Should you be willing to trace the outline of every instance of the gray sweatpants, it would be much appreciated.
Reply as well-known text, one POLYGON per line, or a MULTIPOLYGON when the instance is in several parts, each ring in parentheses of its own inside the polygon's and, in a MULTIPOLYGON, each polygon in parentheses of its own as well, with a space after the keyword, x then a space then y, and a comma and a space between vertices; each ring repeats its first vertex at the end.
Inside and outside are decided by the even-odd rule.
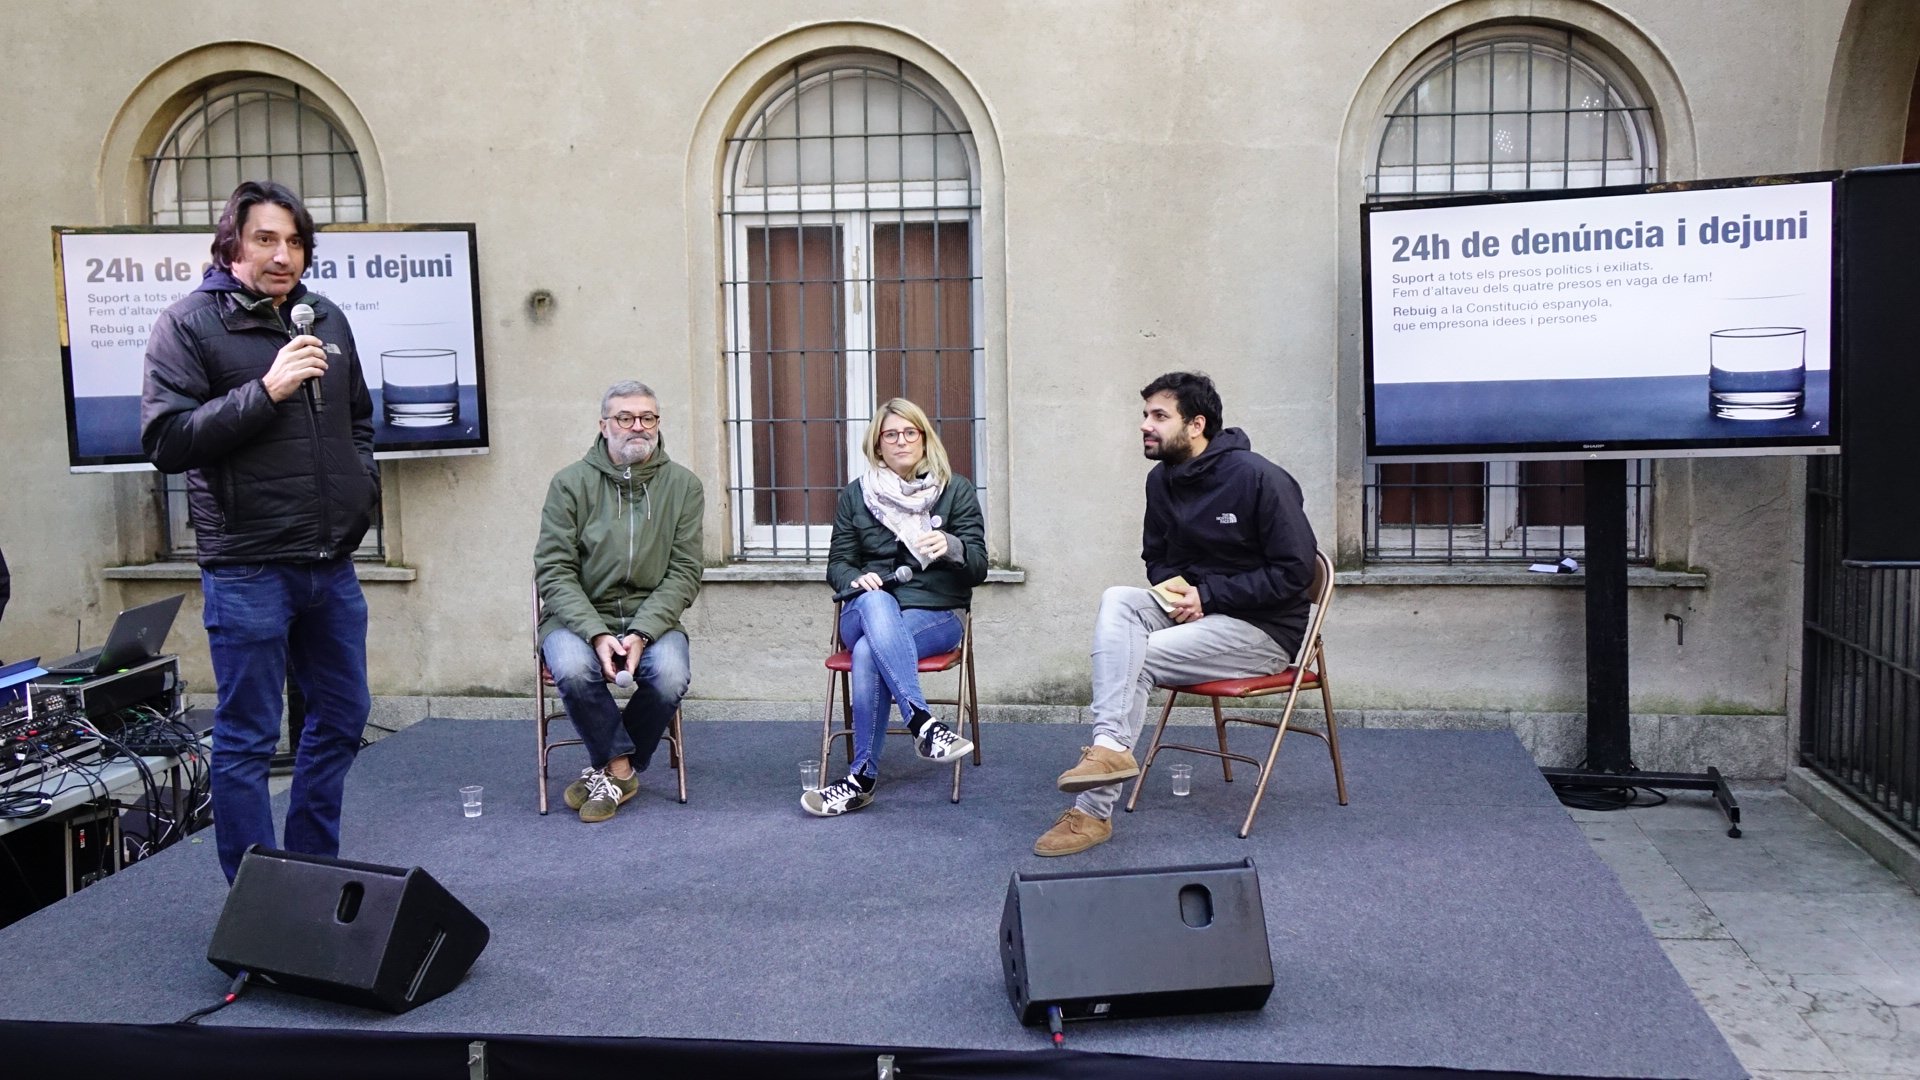
MULTIPOLYGON (((1147 588, 1111 587, 1105 591, 1096 621, 1092 654, 1092 706, 1095 738, 1104 736, 1132 750, 1142 731, 1149 694, 1155 684, 1181 685, 1219 679, 1256 677, 1280 671, 1290 662, 1285 652, 1265 631, 1243 620, 1216 614, 1178 625, 1160 607, 1147 588)), ((1075 804, 1085 813, 1104 820, 1110 816, 1125 784, 1118 783, 1080 793, 1075 804)))

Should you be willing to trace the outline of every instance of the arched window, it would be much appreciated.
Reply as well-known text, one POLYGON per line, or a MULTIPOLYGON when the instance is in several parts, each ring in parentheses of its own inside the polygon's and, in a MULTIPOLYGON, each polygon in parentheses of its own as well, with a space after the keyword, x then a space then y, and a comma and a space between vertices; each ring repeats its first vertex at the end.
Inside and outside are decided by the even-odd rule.
MULTIPOLYGON (((288 80, 265 76, 245 76, 215 83, 189 99, 155 153, 147 159, 147 206, 150 225, 214 225, 233 189, 243 180, 275 180, 299 194, 316 223, 365 222, 368 214, 366 183, 359 155, 339 122, 318 99, 288 80)), ((159 476, 165 508, 165 553, 171 557, 192 557, 196 546, 188 516, 184 476, 159 476)), ((383 554, 385 540, 377 518, 357 555, 374 559, 383 554)))
POLYGON ((185 110, 148 164, 149 214, 152 225, 213 224, 230 193, 243 179, 276 180, 297 192, 317 223, 366 221, 367 209, 365 181, 357 151, 336 120, 318 100, 284 79, 258 77, 221 84, 204 92, 185 110))
POLYGON ((984 399, 980 258, 980 168, 973 139, 957 106, 929 75, 901 59, 875 52, 829 56, 794 64, 761 96, 728 141, 723 209, 728 454, 735 547, 744 557, 824 558, 839 488, 867 467, 859 444, 876 403, 899 395, 927 410, 956 469, 984 487, 982 459, 984 399))
MULTIPOLYGON (((1580 34, 1567 29, 1497 24, 1447 38, 1417 59, 1389 92, 1365 182, 1369 198, 1381 200, 1488 191, 1573 188, 1650 183, 1659 178, 1658 143, 1651 109, 1631 75, 1580 34)), ((1584 498, 1578 462, 1495 462, 1388 464, 1373 467, 1365 492, 1366 557, 1375 560, 1465 561, 1579 553, 1584 549, 1584 498)), ((1629 464, 1629 556, 1648 558, 1652 468, 1647 461, 1629 464)))

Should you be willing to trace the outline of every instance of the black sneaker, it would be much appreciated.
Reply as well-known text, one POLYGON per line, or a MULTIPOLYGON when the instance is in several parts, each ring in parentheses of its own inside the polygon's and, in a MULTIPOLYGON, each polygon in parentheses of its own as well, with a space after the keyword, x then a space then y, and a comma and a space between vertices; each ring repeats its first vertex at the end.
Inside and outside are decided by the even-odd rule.
POLYGON ((959 735, 941 721, 929 720, 913 740, 917 754, 922 758, 939 763, 949 763, 959 760, 972 752, 974 745, 971 741, 959 735))
POLYGON ((837 816, 864 808, 873 801, 873 792, 861 790, 849 777, 824 788, 804 792, 801 799, 802 809, 815 816, 826 817, 837 816))

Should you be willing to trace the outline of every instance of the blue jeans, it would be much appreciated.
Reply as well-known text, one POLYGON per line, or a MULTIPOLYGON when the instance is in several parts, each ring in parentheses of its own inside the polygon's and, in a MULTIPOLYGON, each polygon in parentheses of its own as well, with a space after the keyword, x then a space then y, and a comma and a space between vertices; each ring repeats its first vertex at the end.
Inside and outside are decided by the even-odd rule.
POLYGON ((633 692, 623 711, 616 703, 604 677, 599 658, 591 645, 570 630, 562 628, 553 631, 542 641, 542 653, 572 723, 580 735, 594 768, 605 768, 614 757, 631 756, 635 771, 645 771, 690 682, 689 641, 681 630, 669 631, 642 651, 633 692))
POLYGON ((956 610, 902 609, 892 594, 878 589, 859 595, 843 607, 839 627, 843 645, 851 650, 850 697, 853 715, 853 772, 868 778, 876 777, 891 703, 897 703, 903 720, 928 707, 918 679, 917 660, 950 651, 959 645, 962 635, 962 620, 956 610))
POLYGON ((343 788, 371 710, 366 666, 367 606, 350 558, 314 563, 266 563, 202 568, 203 610, 217 692, 211 770, 212 801, 219 862, 231 882, 248 847, 255 844, 309 854, 337 856, 343 788), (283 843, 276 845, 268 788, 269 763, 278 741, 284 715, 283 694, 289 657, 307 708, 307 724, 297 748, 283 843))

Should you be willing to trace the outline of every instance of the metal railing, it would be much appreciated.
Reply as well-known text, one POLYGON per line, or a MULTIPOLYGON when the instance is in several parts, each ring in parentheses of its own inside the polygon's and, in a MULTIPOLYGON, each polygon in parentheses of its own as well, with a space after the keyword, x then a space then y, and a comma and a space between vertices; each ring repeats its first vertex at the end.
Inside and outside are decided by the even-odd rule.
POLYGON ((1809 461, 1807 492, 1807 538, 1799 760, 1909 838, 1920 843, 1920 570, 1852 568, 1841 563, 1846 511, 1843 499, 1843 458, 1821 457, 1809 461))

